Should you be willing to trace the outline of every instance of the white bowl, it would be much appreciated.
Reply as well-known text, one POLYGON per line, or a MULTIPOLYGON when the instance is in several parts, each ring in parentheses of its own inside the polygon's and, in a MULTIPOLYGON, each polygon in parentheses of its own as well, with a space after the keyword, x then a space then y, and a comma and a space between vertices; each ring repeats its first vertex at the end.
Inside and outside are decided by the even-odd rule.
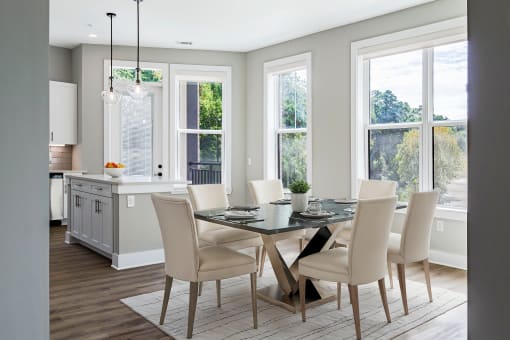
POLYGON ((116 178, 122 176, 125 170, 125 168, 104 168, 104 172, 108 175, 114 178, 116 178))

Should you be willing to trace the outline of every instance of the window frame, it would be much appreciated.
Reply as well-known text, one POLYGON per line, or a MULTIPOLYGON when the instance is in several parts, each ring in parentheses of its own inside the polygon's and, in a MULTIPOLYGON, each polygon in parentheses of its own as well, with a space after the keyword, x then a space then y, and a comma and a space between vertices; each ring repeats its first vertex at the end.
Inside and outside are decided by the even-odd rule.
MULTIPOLYGON (((312 183, 312 113, 312 56, 311 52, 307 52, 301 54, 275 60, 264 63, 264 136, 263 155, 264 179, 279 179, 278 138, 280 134, 295 133, 306 133, 307 167, 307 182, 312 183), (279 103, 279 86, 274 81, 273 76, 276 75, 302 69, 306 69, 307 79, 307 106, 306 128, 280 128, 279 103)), ((289 188, 284 188, 287 192, 289 188)))
MULTIPOLYGON (((467 23, 466 16, 425 26, 355 42, 351 43, 351 197, 357 197, 361 180, 369 178, 369 146, 368 139, 370 130, 387 129, 420 128, 420 159, 419 174, 420 182, 419 187, 420 191, 432 190, 434 181, 433 174, 434 159, 433 150, 433 129, 437 126, 463 126, 467 128, 467 119, 457 120, 433 121, 433 98, 434 94, 433 83, 433 64, 434 58, 433 47, 467 40, 467 23), (419 49, 423 50, 422 61, 422 87, 423 109, 421 122, 378 124, 372 124, 370 120, 370 58, 397 54, 419 49)), ((464 221, 468 218, 466 209, 462 209, 438 206, 435 217, 464 221)))
POLYGON ((170 76, 169 80, 171 89, 170 98, 172 104, 170 110, 170 139, 172 143, 170 151, 171 160, 170 177, 176 180, 186 180, 187 175, 182 173, 182 162, 180 152, 181 134, 218 134, 222 136, 222 162, 221 166, 222 172, 222 182, 226 187, 227 193, 232 193, 231 164, 232 153, 231 138, 231 121, 232 99, 232 67, 228 66, 202 65, 178 64, 170 64, 170 76), (180 89, 179 82, 182 80, 188 80, 200 82, 210 81, 213 82, 220 82, 223 84, 222 93, 223 98, 222 109, 222 130, 190 129, 180 127, 180 89))
MULTIPOLYGON (((168 63, 139 62, 142 69, 157 69, 162 71, 163 80, 160 82, 142 82, 143 86, 154 86, 162 88, 162 110, 161 115, 153 117, 153 126, 158 126, 162 127, 158 131, 154 131, 153 141, 160 140, 159 142, 153 144, 153 166, 157 163, 162 165, 163 169, 157 169, 162 175, 161 177, 167 179, 169 175, 168 138, 168 107, 169 103, 168 92, 168 63)), ((113 148, 118 145, 112 140, 113 136, 112 130, 113 126, 112 120, 111 105, 105 103, 103 107, 104 113, 104 124, 103 162, 105 163, 111 160, 114 153, 113 148)), ((136 61, 118 60, 112 59, 113 68, 136 68, 136 61)), ((108 89, 110 80, 110 59, 105 59, 103 68, 104 72, 104 89, 108 89)), ((114 85, 120 83, 127 85, 131 82, 125 80, 114 81, 114 85)), ((156 172, 155 166, 152 171, 156 172)), ((120 141, 118 141, 119 147, 120 149, 120 141)))

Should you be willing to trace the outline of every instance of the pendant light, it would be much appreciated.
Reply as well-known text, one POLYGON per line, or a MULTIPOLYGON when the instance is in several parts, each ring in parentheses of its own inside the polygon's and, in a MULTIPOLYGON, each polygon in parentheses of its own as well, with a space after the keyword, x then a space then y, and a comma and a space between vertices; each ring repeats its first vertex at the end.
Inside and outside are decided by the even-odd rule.
POLYGON ((136 76, 136 80, 134 85, 129 87, 128 90, 129 94, 134 98, 141 99, 147 95, 147 91, 142 85, 140 79, 141 70, 140 65, 140 25, 139 4, 144 0, 134 0, 137 4, 137 59, 136 76))
POLYGON ((114 13, 108 13, 106 14, 110 19, 110 38, 111 36, 110 43, 110 74, 109 78, 110 82, 110 86, 109 90, 102 91, 101 95, 104 102, 111 105, 119 103, 122 97, 120 93, 113 88, 113 18, 117 15, 114 13))

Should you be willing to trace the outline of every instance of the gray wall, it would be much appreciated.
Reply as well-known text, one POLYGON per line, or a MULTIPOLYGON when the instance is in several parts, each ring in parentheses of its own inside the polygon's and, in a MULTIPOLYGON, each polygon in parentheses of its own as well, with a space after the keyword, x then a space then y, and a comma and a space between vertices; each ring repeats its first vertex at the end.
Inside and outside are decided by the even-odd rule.
MULTIPOLYGON (((90 45, 83 45, 73 50, 73 70, 74 82, 79 83, 79 116, 78 120, 79 140, 80 145, 75 148, 75 159, 73 159, 73 167, 85 169, 90 173, 103 173, 103 103, 100 96, 104 83, 103 76, 104 60, 110 58, 108 46, 90 45)), ((245 55, 240 53, 153 48, 142 48, 141 53, 141 60, 148 62, 156 62, 172 64, 198 64, 232 66, 232 71, 232 173, 233 201, 245 201, 245 138, 245 55)), ((114 59, 125 60, 135 60, 137 51, 131 47, 114 47, 114 59)))
POLYGON ((49 79, 55 81, 68 82, 72 82, 73 78, 72 73, 72 50, 60 47, 50 46, 49 49, 49 79))
MULTIPOLYGON (((466 0, 439 0, 428 4, 322 32, 247 53, 246 69, 246 126, 246 157, 252 158, 252 166, 247 166, 247 180, 263 178, 263 97, 263 64, 267 61, 312 51, 312 98, 313 172, 312 184, 314 195, 326 197, 350 197, 351 172, 350 137, 351 127, 350 123, 351 107, 350 95, 351 67, 350 59, 351 42, 394 32, 466 15, 466 0)), ((450 222, 446 221, 443 234, 433 230, 432 245, 439 251, 466 256, 466 222, 450 222)), ((397 216, 395 229, 398 230, 399 219, 397 216)))
POLYGON ((509 196, 510 188, 508 170, 510 166, 508 130, 510 123, 509 81, 510 77, 510 2, 506 0, 494 0, 489 2, 482 0, 468 0, 469 24, 468 34, 470 43, 469 52, 469 115, 468 130, 469 164, 468 243, 469 247, 468 282, 468 325, 470 339, 508 339, 508 331, 510 296, 509 290, 510 274, 510 255, 508 243, 510 239, 509 216, 509 196))
POLYGON ((0 339, 49 339, 48 274, 49 193, 48 186, 48 28, 49 5, 47 0, 13 0, 0 2, 0 57, 3 67, 0 77, 0 221, 0 339))

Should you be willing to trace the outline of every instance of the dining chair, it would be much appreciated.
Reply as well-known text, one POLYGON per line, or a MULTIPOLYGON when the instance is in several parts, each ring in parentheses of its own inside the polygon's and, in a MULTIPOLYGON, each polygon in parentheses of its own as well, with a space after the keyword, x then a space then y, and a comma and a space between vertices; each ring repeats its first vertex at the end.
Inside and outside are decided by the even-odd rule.
POLYGON ((403 226, 402 234, 394 233, 390 233, 387 260, 389 278, 391 288, 393 288, 393 280, 391 263, 397 263, 398 278, 404 310, 404 314, 408 315, 408 309, 405 274, 405 265, 410 263, 422 261, 428 293, 429 301, 433 301, 430 279, 429 266, 429 251, 431 231, 434 215, 439 194, 437 191, 413 193, 410 198, 403 226))
POLYGON ((305 289, 307 279, 323 280, 337 283, 337 308, 340 309, 341 289, 341 283, 347 283, 352 306, 357 339, 361 339, 361 332, 359 308, 358 285, 365 284, 377 281, 388 324, 391 320, 388 307, 384 278, 386 273, 387 246, 396 202, 396 196, 384 198, 365 200, 360 200, 354 218, 352 238, 349 247, 334 248, 305 257, 299 260, 299 290, 302 318, 303 322, 306 321, 305 289))
POLYGON ((222 279, 226 279, 243 275, 250 274, 251 282, 251 298, 254 329, 258 327, 257 320, 256 277, 257 267, 254 259, 249 256, 224 247, 212 246, 200 248, 198 242, 197 228, 190 203, 187 199, 174 197, 167 195, 154 193, 151 196, 159 222, 163 243, 165 258, 165 287, 162 308, 160 318, 160 326, 164 323, 172 286, 173 279, 181 280, 190 282, 189 295, 189 304, 187 338, 192 337, 198 294, 198 283, 205 281, 217 281, 217 298, 218 308, 221 304, 219 285, 222 279))
MULTIPOLYGON (((201 220, 197 220, 198 237, 201 244, 205 246, 210 245, 227 247, 234 250, 240 250, 254 247, 257 267, 259 267, 260 259, 260 251, 263 244, 260 234, 244 230, 237 229, 201 220)), ((196 211, 202 210, 221 209, 229 207, 229 203, 224 184, 204 184, 202 185, 190 185, 187 187, 193 209, 196 211)), ((202 283, 200 286, 200 296, 202 289, 202 283)))
MULTIPOLYGON (((360 184, 360 188, 358 196, 358 199, 371 199, 395 196, 397 186, 397 182, 393 181, 385 180, 362 180, 360 184)), ((352 231, 352 223, 344 223, 337 235, 335 242, 337 246, 347 246, 350 242, 352 231)))
MULTIPOLYGON (((249 182, 249 187, 253 202, 257 205, 267 204, 284 198, 283 186, 281 180, 253 180, 249 182)), ((295 239, 299 240, 299 251, 303 250, 306 231, 304 230, 291 231, 293 232, 279 233, 271 236, 275 242, 290 239, 295 239)), ((262 252, 260 262, 259 276, 263 276, 263 272, 266 255, 266 248, 262 246, 262 252)))

